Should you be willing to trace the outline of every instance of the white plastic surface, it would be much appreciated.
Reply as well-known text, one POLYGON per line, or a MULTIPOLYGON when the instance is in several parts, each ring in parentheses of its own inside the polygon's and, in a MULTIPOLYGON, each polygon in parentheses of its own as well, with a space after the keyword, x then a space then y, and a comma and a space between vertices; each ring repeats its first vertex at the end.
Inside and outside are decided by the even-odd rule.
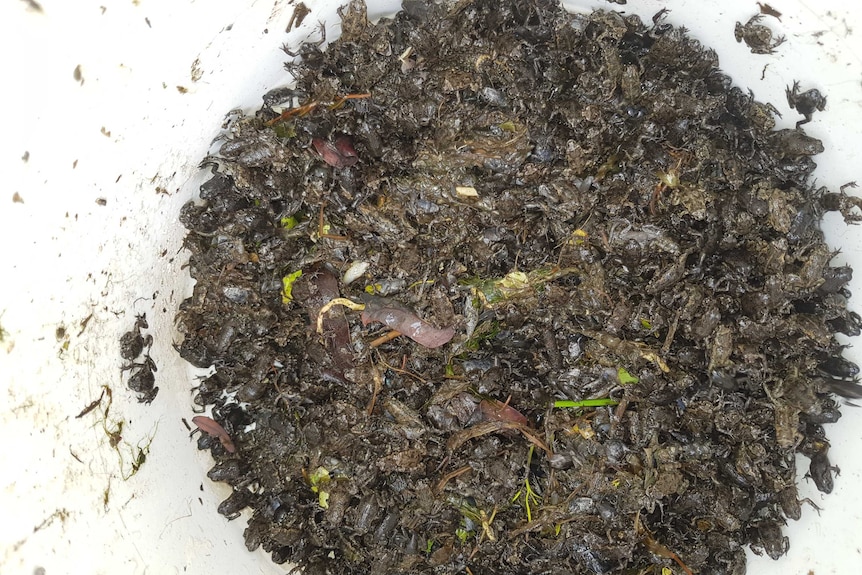
MULTIPOLYGON (((199 1, 7 1, 0 4, 0 51, 3 55, 3 114, 0 153, 0 348, 0 435, 7 443, 0 452, 0 573, 166 573, 284 573, 261 552, 247 553, 242 540, 244 520, 228 522, 214 510, 228 489, 205 478, 210 456, 197 452, 180 418, 191 418, 190 373, 172 350, 175 308, 190 291, 181 244, 184 231, 176 219, 180 206, 195 194, 203 176, 195 169, 229 110, 257 108, 262 93, 287 82, 280 45, 315 37, 318 19, 326 22, 330 39, 337 34, 336 2, 305 0, 312 12, 292 35, 284 34, 294 4, 278 0, 199 1), (150 321, 160 393, 151 406, 140 405, 121 382, 118 337, 145 311, 150 321), (114 391, 109 417, 100 417, 101 409, 79 419, 74 417, 108 386, 114 391), (126 480, 135 458, 152 438, 147 457, 137 474, 126 480), (114 450, 107 433, 123 421, 122 439, 114 450)), ((640 12, 646 19, 663 7, 670 7, 669 22, 683 24, 720 54, 722 68, 759 99, 772 102, 784 115, 779 127, 792 127, 798 118, 784 100, 784 86, 797 79, 828 94, 828 108, 804 128, 824 141, 827 152, 817 157, 819 183, 833 188, 862 176, 859 147, 862 130, 862 9, 837 0, 770 2, 784 16, 764 22, 789 38, 772 56, 753 55, 733 38, 733 23, 746 20, 758 10, 755 2, 631 1, 624 7, 596 1, 595 6, 640 12)), ((823 509, 819 515, 805 505, 802 520, 790 523, 791 551, 779 562, 752 557, 750 574, 856 573, 862 557, 862 498, 857 494, 862 486, 862 411, 846 406, 842 420, 827 429, 833 445, 829 455, 842 469, 831 495, 822 497, 808 480, 799 477, 799 490, 823 509)), ((862 312, 862 228, 849 228, 830 216, 828 238, 857 269, 852 308, 862 312)), ((398 2, 370 2, 371 15, 393 12, 398 2)), ((846 354, 862 362, 858 344, 846 354)))

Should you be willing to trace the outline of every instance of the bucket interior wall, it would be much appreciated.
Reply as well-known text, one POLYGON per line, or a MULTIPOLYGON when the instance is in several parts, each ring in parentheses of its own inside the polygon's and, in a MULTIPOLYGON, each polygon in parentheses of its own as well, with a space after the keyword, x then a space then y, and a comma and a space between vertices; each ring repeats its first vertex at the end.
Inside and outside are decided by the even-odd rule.
MULTIPOLYGON (((248 553, 242 540, 245 518, 229 522, 215 511, 229 489, 206 478, 210 454, 197 451, 184 423, 193 417, 191 390, 197 375, 175 353, 174 313, 191 290, 182 243, 185 230, 176 219, 181 206, 195 195, 206 175, 197 168, 231 109, 256 110, 263 92, 289 83, 280 46, 318 38, 318 21, 325 24, 329 41, 339 34, 338 2, 304 0, 311 12, 299 28, 286 33, 296 2, 248 0, 229 2, 73 2, 27 0, 0 6, 0 47, 6 55, 2 154, 0 328, 0 430, 9 443, 0 453, 0 570, 4 573, 285 573, 262 552, 248 553), (118 338, 144 312, 150 323, 160 396, 150 405, 141 405, 123 383, 118 338), (75 417, 101 395, 100 416, 75 417)), ((862 176, 859 148, 862 125, 862 9, 837 0, 772 2, 783 16, 768 23, 789 39, 774 55, 753 55, 733 38, 734 24, 756 14, 756 2, 648 1, 619 4, 567 1, 569 9, 606 8, 638 13, 646 20, 665 7, 669 23, 682 24, 719 54, 722 69, 740 86, 784 113, 777 128, 793 127, 798 117, 786 104, 784 89, 796 79, 827 94, 829 107, 804 129, 824 142, 827 151, 816 157, 818 184, 833 189, 862 176)), ((829 428, 830 456, 842 468, 832 495, 822 496, 808 479, 798 477, 799 491, 823 510, 805 509, 802 519, 787 526, 791 551, 778 562, 750 555, 750 573, 848 573, 858 564, 858 526, 862 521, 862 500, 854 493, 862 483, 862 461, 857 454, 862 432, 862 413, 845 406, 843 419, 829 428)), ((862 271, 862 232, 829 215, 824 223, 828 241, 840 252, 834 263, 848 262, 862 271)), ((368 0, 370 17, 396 12, 399 2, 368 0)), ((862 312, 859 272, 850 285, 852 309, 862 312)), ((858 345, 845 350, 848 358, 862 363, 858 345)))

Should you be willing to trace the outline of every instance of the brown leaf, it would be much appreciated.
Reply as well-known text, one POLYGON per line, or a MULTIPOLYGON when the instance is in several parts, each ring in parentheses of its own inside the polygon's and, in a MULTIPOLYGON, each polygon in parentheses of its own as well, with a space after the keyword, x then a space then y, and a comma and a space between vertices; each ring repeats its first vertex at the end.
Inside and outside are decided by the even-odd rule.
POLYGON ((226 430, 217 422, 211 418, 204 416, 194 416, 191 421, 202 431, 214 437, 218 438, 226 450, 230 453, 235 453, 236 449, 235 445, 226 430))
POLYGON ((357 158, 352 162, 355 163, 358 159, 358 155, 352 143, 352 139, 348 136, 344 135, 339 135, 335 141, 335 147, 342 157, 347 159, 352 158, 357 158))
POLYGON ((518 430, 529 441, 550 455, 552 453, 549 447, 541 438, 537 436, 535 430, 518 423, 502 421, 487 421, 489 422, 479 423, 452 435, 447 442, 447 448, 450 452, 457 449, 466 442, 471 439, 499 431, 510 430, 518 430))
POLYGON ((494 399, 484 399, 479 403, 479 408, 486 420, 511 422, 523 425, 528 425, 528 419, 516 409, 507 404, 494 399))
POLYGON ((319 138, 314 138, 311 143, 317 152, 327 164, 339 168, 343 168, 351 166, 357 163, 358 159, 356 153, 348 139, 346 143, 341 140, 347 136, 342 136, 335 144, 319 138))

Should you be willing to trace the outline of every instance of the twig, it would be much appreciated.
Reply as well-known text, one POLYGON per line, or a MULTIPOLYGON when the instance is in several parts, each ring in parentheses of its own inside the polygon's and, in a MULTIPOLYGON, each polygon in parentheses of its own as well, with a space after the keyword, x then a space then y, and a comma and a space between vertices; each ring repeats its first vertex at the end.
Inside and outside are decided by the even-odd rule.
POLYGON ((416 374, 408 370, 401 368, 395 367, 386 362, 382 355, 378 351, 378 362, 384 367, 396 373, 409 376, 424 384, 428 381, 416 374))
POLYGON ((661 349, 661 354, 666 357, 669 354, 670 348, 677 330, 681 312, 677 311, 669 327, 665 340, 661 349))
POLYGON ((265 126, 270 127, 284 120, 294 116, 304 116, 316 108, 321 103, 318 101, 313 101, 297 107, 284 110, 279 116, 264 123, 265 126))
POLYGON ((371 93, 355 93, 353 94, 349 94, 338 98, 336 101, 329 105, 329 110, 335 110, 340 108, 347 100, 356 99, 363 99, 371 97, 371 93))
POLYGON ((472 470, 472 466, 466 465, 449 473, 442 477, 435 486, 433 490, 434 494, 438 494, 442 492, 449 481, 467 472, 472 470))
POLYGON ((393 330, 379 337, 372 341, 369 345, 371 348, 375 348, 388 342, 393 340, 403 334, 395 330, 393 330))
POLYGON ((349 239, 347 236, 339 235, 335 235, 323 232, 325 228, 324 221, 324 214, 325 202, 321 204, 319 214, 318 238, 324 238, 334 240, 345 241, 349 239))
POLYGON ((648 551, 656 555, 674 560, 687 575, 693 575, 691 569, 672 551, 667 547, 652 537, 652 535, 640 520, 640 511, 635 517, 635 533, 642 535, 642 542, 648 551))
POLYGON ((380 376, 379 371, 376 366, 372 366, 372 377, 374 385, 372 397, 367 407, 367 413, 369 416, 372 415, 376 400, 382 387, 382 381, 380 376))

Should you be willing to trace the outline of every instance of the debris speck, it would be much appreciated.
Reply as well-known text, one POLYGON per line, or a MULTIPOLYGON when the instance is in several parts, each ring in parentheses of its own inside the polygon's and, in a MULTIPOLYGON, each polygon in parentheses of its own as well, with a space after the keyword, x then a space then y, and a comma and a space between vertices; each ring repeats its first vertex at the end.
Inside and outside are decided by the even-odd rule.
POLYGON ((301 2, 295 6, 295 7, 286 29, 286 32, 290 32, 293 28, 297 28, 301 25, 305 18, 310 13, 310 9, 303 3, 301 2))
POLYGON ((767 3, 763 3, 757 2, 757 4, 760 10, 761 14, 768 15, 773 17, 781 21, 782 13, 776 10, 767 3))
POLYGON ((192 82, 196 82, 200 80, 203 75, 203 71, 201 67, 201 63, 199 58, 196 58, 193 62, 191 66, 191 78, 192 82))
POLYGON ((28 6, 28 8, 32 11, 41 13, 43 12, 43 8, 42 7, 39 3, 34 0, 23 0, 28 6))

